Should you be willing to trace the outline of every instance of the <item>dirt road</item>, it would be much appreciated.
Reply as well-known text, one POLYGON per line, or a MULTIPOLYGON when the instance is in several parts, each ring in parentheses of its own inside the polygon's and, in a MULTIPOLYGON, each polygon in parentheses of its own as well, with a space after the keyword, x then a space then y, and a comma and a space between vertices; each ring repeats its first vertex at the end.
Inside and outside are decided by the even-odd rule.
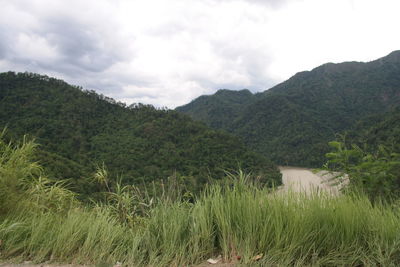
POLYGON ((326 192, 335 195, 339 194, 339 186, 333 184, 333 183, 330 179, 333 175, 322 171, 315 173, 310 169, 295 167, 279 167, 282 174, 282 178, 283 186, 281 189, 283 191, 302 192, 309 193, 313 191, 326 192))

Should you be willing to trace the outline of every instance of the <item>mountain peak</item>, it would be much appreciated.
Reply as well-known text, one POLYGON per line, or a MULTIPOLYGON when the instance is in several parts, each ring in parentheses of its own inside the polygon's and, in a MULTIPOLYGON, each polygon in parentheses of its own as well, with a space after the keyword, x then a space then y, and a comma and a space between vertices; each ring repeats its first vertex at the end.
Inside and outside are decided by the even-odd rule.
POLYGON ((381 59, 381 60, 385 60, 387 62, 400 62, 400 50, 397 50, 392 52, 386 56, 382 58, 381 59))
POLYGON ((217 95, 252 95, 252 94, 248 89, 236 90, 224 89, 220 89, 214 94, 217 95))
POLYGON ((370 62, 369 64, 371 64, 375 66, 380 66, 387 63, 400 63, 400 50, 396 50, 385 56, 376 60, 370 62))
POLYGON ((400 104, 400 51, 395 51, 387 56, 372 62, 361 62, 351 61, 340 63, 327 63, 309 71, 299 72, 289 79, 260 94, 255 94, 247 98, 230 91, 223 91, 186 106, 185 110, 181 110, 196 119, 201 120, 212 127, 229 131, 243 138, 249 147, 270 157, 280 164, 291 164, 297 166, 317 167, 325 161, 324 154, 330 150, 326 143, 335 138, 335 134, 351 129, 356 121, 372 114, 382 114, 400 104))

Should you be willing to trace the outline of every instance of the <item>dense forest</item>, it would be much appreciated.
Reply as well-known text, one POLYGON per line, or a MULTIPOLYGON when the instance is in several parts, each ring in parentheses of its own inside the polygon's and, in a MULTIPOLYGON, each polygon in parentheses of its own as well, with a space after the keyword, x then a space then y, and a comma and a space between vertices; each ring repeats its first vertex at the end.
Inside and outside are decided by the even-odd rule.
POLYGON ((400 107, 397 107, 387 112, 382 114, 377 114, 369 116, 357 122, 350 130, 343 133, 345 139, 347 139, 346 143, 351 143, 356 144, 362 147, 364 146, 370 150, 376 150, 381 144, 388 148, 392 151, 400 152, 400 107))
POLYGON ((310 190, 309 194, 270 187, 281 183, 281 176, 273 162, 246 147, 239 138, 220 130, 214 130, 184 114, 140 104, 127 106, 112 99, 53 78, 36 74, 7 72, 0 74, 0 126, 4 129, 0 134, 0 260, 6 262, 67 263, 103 266, 203 266, 211 261, 231 266, 400 266, 400 260, 400 170, 400 132, 399 79, 396 75, 399 54, 395 53, 360 70, 358 63, 321 66, 309 73, 301 73, 271 91, 253 95, 247 90, 236 92, 221 90, 213 96, 203 96, 183 108, 196 114, 212 126, 242 135, 249 145, 264 153, 273 147, 278 150, 269 152, 277 162, 311 165, 326 161, 321 169, 334 175, 332 183, 345 182, 338 196, 310 190), (354 66, 361 78, 366 68, 372 79, 364 84, 343 66, 354 66), (322 70, 332 80, 332 88, 324 88, 319 74, 322 70), (343 81, 333 81, 336 71, 343 81))
MULTIPOLYGON (((335 139, 337 134, 352 130, 355 125, 361 125, 362 121, 373 115, 377 117, 386 112, 399 113, 395 109, 400 103, 400 51, 395 51, 387 56, 368 63, 348 62, 338 64, 328 63, 309 71, 298 73, 288 80, 266 91, 252 95, 249 91, 237 91, 222 90, 213 95, 200 97, 185 105, 176 109, 217 129, 223 129, 242 137, 249 147, 271 158, 278 164, 313 167, 319 167, 325 161, 324 154, 329 151, 328 142, 335 139)), ((398 120, 392 122, 398 125, 398 120)))
MULTIPOLYGON (((116 183, 115 187, 103 188, 104 201, 81 202, 78 194, 66 188, 64 182, 53 182, 33 159, 37 146, 31 141, 23 140, 18 144, 6 142, 0 136, 0 261, 34 263, 68 263, 103 266, 206 266, 210 260, 226 266, 244 265, 249 266, 400 266, 400 241, 399 237, 400 209, 397 202, 382 201, 376 193, 386 192, 379 181, 390 181, 391 175, 399 173, 400 161, 374 160, 348 161, 349 155, 353 159, 360 159, 358 151, 343 148, 339 142, 332 143, 338 150, 329 155, 330 163, 336 170, 350 170, 350 184, 339 197, 314 192, 309 195, 293 192, 279 193, 256 182, 248 175, 242 172, 222 178, 220 182, 208 185, 203 193, 190 200, 176 188, 155 196, 149 196, 135 186, 116 183), (358 182, 379 182, 363 188, 366 194, 357 190, 358 182), (364 178, 376 178, 369 181, 364 178)), ((393 191, 398 195, 399 187, 393 191)))
POLYGON ((390 111, 382 114, 371 115, 357 122, 355 126, 341 134, 337 135, 336 140, 329 143, 332 150, 326 154, 328 162, 324 165, 326 169, 338 171, 340 173, 346 173, 350 180, 350 186, 346 189, 352 189, 361 190, 365 193, 372 199, 385 199, 390 201, 399 199, 400 195, 400 106, 390 111))
POLYGON ((105 166, 110 177, 121 179, 127 184, 147 183, 164 179, 173 176, 192 189, 199 188, 210 179, 224 176, 224 171, 234 171, 240 168, 259 176, 261 181, 270 184, 280 184, 280 173, 274 164, 264 157, 246 148, 238 138, 218 130, 212 130, 205 125, 175 111, 155 109, 154 106, 138 104, 127 106, 112 99, 53 78, 36 74, 7 72, 0 74, 0 129, 6 127, 5 137, 9 140, 20 140, 26 133, 29 138, 34 138, 39 145, 39 150, 36 154, 36 158, 45 168, 49 176, 63 179, 72 178, 72 183, 77 190, 85 190, 89 192, 94 190, 88 178, 99 167, 105 166))

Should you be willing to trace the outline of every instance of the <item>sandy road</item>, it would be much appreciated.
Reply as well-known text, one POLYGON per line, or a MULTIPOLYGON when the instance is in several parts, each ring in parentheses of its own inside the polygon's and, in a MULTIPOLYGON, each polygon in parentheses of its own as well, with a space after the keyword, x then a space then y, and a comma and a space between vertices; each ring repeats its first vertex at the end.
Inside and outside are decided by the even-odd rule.
POLYGON ((282 178, 283 186, 281 189, 283 191, 302 192, 309 193, 313 191, 326 192, 335 195, 339 194, 339 190, 340 186, 332 184, 334 183, 329 179, 333 177, 333 175, 322 171, 315 173, 310 169, 295 167, 279 167, 282 174, 282 178))

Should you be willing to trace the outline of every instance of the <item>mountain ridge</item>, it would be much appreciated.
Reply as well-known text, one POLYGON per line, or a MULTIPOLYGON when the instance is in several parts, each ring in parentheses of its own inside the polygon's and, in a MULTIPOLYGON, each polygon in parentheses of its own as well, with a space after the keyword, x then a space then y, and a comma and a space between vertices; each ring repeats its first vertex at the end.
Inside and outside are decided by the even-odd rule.
POLYGON ((91 91, 85 91, 79 87, 70 85, 60 80, 36 74, 7 72, 0 74, 0 128, 6 127, 10 138, 19 140, 26 134, 35 138, 39 145, 39 159, 53 176, 61 179, 72 178, 76 187, 86 187, 91 174, 96 170, 96 166, 104 164, 108 169, 111 177, 122 177, 126 183, 140 184, 144 182, 158 182, 172 176, 178 177, 197 190, 211 178, 220 178, 225 175, 224 170, 235 171, 240 167, 244 170, 261 176, 264 182, 269 183, 275 182, 279 185, 280 175, 276 166, 266 158, 246 148, 237 137, 218 130, 213 130, 202 123, 194 121, 187 116, 171 110, 160 110, 148 105, 138 104, 129 106, 91 91))
POLYGON ((342 132, 351 128, 354 123, 366 116, 377 113, 383 113, 400 104, 400 51, 394 51, 385 57, 369 62, 358 62, 352 61, 341 63, 327 63, 308 71, 299 72, 287 80, 263 92, 254 95, 251 101, 246 100, 235 106, 224 103, 221 107, 219 102, 215 101, 214 94, 205 98, 210 105, 218 106, 211 109, 204 106, 196 99, 187 106, 179 107, 175 110, 188 114, 193 118, 204 122, 212 127, 225 130, 242 137, 247 145, 258 152, 269 156, 279 164, 288 164, 309 167, 318 167, 324 162, 324 155, 329 149, 326 143, 335 138, 335 134, 342 132), (201 110, 201 117, 195 112, 201 110))

